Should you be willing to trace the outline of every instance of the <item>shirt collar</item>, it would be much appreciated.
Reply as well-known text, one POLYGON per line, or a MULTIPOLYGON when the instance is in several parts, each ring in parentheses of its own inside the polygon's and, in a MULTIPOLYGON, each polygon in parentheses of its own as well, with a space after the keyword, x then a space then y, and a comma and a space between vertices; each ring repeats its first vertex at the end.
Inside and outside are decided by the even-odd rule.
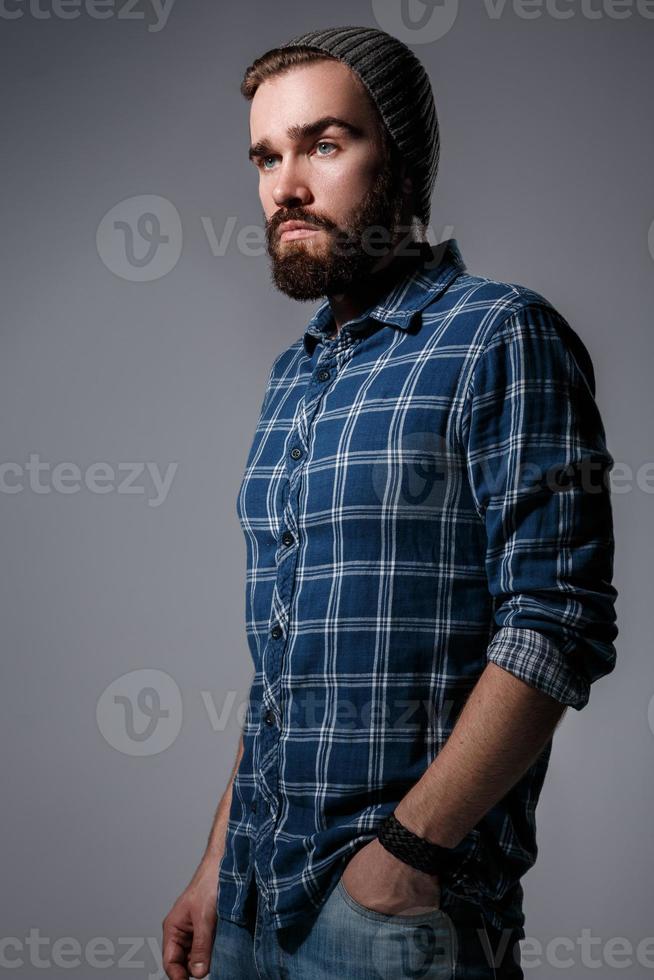
MULTIPOLYGON (((353 333, 364 328, 369 319, 373 318, 381 322, 406 330, 417 313, 438 297, 461 272, 466 268, 456 239, 450 239, 435 245, 423 243, 424 259, 395 281, 381 301, 347 324, 348 329, 353 333)), ((304 349, 308 356, 312 355, 317 343, 324 342, 335 329, 329 300, 327 298, 316 311, 309 322, 303 336, 304 349)))

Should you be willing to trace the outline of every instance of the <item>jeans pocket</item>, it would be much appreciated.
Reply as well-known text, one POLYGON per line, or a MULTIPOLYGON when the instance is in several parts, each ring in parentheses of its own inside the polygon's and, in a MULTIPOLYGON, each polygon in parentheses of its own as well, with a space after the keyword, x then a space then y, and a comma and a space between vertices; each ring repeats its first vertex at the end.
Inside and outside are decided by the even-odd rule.
POLYGON ((366 907, 351 896, 340 877, 337 883, 337 888, 341 897, 350 908, 367 918, 379 922, 388 921, 400 924, 405 923, 411 925, 423 920, 430 921, 434 919, 450 919, 445 911, 438 907, 419 912, 407 913, 386 913, 366 907))
POLYGON ((359 973, 353 968, 351 976, 372 976, 385 978, 419 977, 423 980, 452 980, 457 956, 457 937, 453 922, 448 913, 439 908, 427 909, 421 913, 385 913, 366 907, 353 898, 339 878, 335 889, 341 911, 336 921, 340 925, 341 942, 348 943, 353 952, 370 972, 359 973))

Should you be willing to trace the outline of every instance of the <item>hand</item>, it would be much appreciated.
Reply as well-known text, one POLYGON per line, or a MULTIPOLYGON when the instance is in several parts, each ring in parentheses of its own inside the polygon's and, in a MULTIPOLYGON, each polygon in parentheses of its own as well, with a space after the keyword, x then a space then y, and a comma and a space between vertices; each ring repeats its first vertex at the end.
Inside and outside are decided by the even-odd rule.
POLYGON ((218 872, 219 861, 213 860, 201 863, 189 885, 176 901, 162 923, 163 933, 163 968, 169 980, 188 980, 189 976, 200 978, 208 975, 217 919, 216 908, 218 872))
POLYGON ((350 896, 360 904, 372 910, 392 915, 399 914, 422 914, 439 908, 441 893, 439 878, 414 868, 394 856, 375 838, 357 851, 347 864, 342 875, 342 883, 350 896))

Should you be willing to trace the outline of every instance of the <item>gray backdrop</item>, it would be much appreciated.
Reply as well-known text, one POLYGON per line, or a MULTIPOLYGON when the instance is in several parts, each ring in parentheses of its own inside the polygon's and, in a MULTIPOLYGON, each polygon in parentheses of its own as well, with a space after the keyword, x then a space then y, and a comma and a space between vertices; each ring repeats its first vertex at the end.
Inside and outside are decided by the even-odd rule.
POLYGON ((244 629, 244 544, 235 511, 236 496, 271 360, 300 334, 317 304, 295 304, 271 286, 254 168, 246 160, 249 106, 237 90, 245 67, 267 48, 304 30, 343 22, 383 27, 408 41, 431 73, 441 123, 442 162, 433 200, 430 240, 456 237, 470 271, 528 285, 544 293, 567 317, 591 351, 614 470, 619 666, 593 688, 587 709, 567 712, 559 730, 538 812, 539 862, 524 879, 529 949, 528 977, 629 975, 654 976, 652 826, 654 733, 650 560, 654 478, 651 395, 654 215, 651 97, 654 3, 611 0, 453 3, 346 2, 300 7, 290 2, 217 3, 92 0, 4 0, 0 12, 2 92, 2 355, 0 359, 2 607, 2 745, 5 750, 0 971, 32 979, 43 962, 48 976, 159 976, 160 922, 196 867, 233 761, 251 670, 244 629))

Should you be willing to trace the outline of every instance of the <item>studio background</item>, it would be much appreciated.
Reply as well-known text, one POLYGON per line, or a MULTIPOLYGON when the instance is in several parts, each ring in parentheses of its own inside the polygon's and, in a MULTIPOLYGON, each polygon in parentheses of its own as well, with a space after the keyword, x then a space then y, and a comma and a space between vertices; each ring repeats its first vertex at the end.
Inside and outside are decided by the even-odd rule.
MULTIPOLYGON (((0 380, 2 703, 0 722, 4 749, 0 968, 15 978, 34 977, 40 956, 48 976, 160 976, 161 920, 196 868, 233 763, 251 674, 244 626, 245 548, 234 505, 272 359, 302 333, 317 303, 295 304, 270 283, 255 169, 247 160, 249 105, 238 92, 243 71, 263 51, 305 30, 344 23, 382 27, 409 43, 430 72, 441 126, 441 165, 432 200, 430 241, 456 237, 470 272, 526 285, 542 292, 578 331, 593 358, 600 407, 620 489, 613 496, 618 627, 616 670, 593 686, 587 708, 565 712, 537 812, 539 861, 524 878, 526 933, 544 949, 524 962, 528 977, 581 976, 654 976, 654 907, 652 822, 654 738, 651 554, 654 481, 652 392, 654 276, 652 5, 601 2, 436 4, 437 37, 398 22, 399 3, 218 3, 178 0, 164 10, 142 0, 127 14, 120 0, 103 20, 79 8, 7 0, 0 15, 2 102, 2 296, 0 380), (82 954, 64 953, 63 936, 79 942, 82 954), (595 937, 589 961, 581 946, 584 935, 595 937), (28 946, 31 930, 48 942, 28 946), (548 960, 545 945, 562 937, 548 960)), ((416 23, 427 8, 413 0, 416 23)))

